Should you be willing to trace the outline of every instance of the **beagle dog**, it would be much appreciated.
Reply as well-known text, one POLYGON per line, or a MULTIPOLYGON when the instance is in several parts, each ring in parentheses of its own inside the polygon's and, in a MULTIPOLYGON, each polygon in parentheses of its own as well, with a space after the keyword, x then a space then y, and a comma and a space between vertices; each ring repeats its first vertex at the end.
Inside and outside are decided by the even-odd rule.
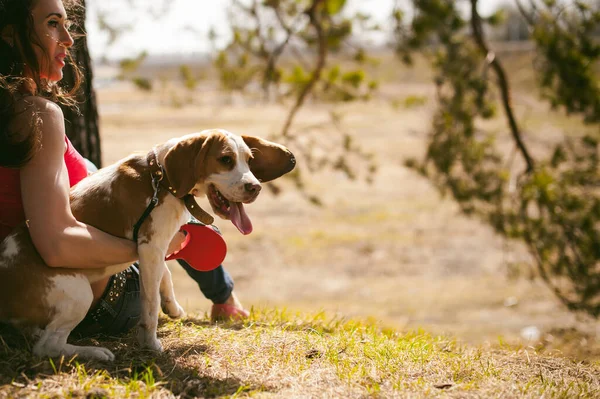
MULTIPOLYGON (((252 232, 252 224, 243 206, 257 199, 262 183, 275 179, 295 168, 295 157, 286 147, 255 137, 235 135, 227 131, 216 129, 184 136, 156 146, 147 154, 134 154, 87 177, 72 188, 70 194, 72 212, 78 220, 116 236, 137 241, 140 266, 142 313, 138 327, 138 340, 142 347, 158 351, 163 350, 156 333, 160 303, 164 312, 172 318, 183 317, 184 311, 175 299, 170 272, 164 260, 171 239, 199 208, 192 197, 206 195, 215 214, 230 220, 244 235, 252 232), (148 214, 151 202, 155 206, 148 214), (142 214, 148 216, 139 223, 142 214)), ((107 348, 76 346, 67 343, 68 335, 86 316, 94 297, 89 284, 125 270, 129 263, 94 269, 51 268, 46 265, 34 247, 27 228, 25 223, 10 234, 0 245, 0 319, 21 327, 32 327, 39 337, 33 348, 34 355, 55 357, 59 355, 113 361, 115 357, 107 348)), ((212 218, 202 211, 198 216, 210 223, 212 218)))

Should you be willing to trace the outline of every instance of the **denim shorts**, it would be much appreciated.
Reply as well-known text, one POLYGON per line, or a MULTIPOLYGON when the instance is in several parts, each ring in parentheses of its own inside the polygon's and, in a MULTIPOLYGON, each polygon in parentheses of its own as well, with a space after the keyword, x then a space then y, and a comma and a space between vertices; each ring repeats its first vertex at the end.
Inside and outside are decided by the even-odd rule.
POLYGON ((138 265, 137 262, 126 270, 111 277, 107 286, 102 296, 95 306, 89 311, 86 316, 73 331, 72 335, 81 337, 96 335, 119 335, 127 332, 135 326, 140 321, 141 311, 140 280, 138 265))

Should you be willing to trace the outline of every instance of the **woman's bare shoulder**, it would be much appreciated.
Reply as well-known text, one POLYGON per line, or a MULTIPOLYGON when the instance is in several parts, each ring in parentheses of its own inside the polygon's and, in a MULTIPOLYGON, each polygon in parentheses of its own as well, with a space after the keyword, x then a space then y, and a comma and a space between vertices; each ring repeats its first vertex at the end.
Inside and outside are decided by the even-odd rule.
POLYGON ((26 96, 18 99, 15 104, 15 113, 17 118, 22 117, 30 117, 37 114, 40 118, 51 117, 64 117, 61 108, 55 103, 45 98, 37 96, 26 96))
POLYGON ((16 134, 25 136, 38 129, 46 130, 47 128, 64 130, 64 118, 62 110, 56 103, 44 98, 36 96, 28 96, 17 99, 15 103, 15 116, 11 123, 12 129, 16 134))

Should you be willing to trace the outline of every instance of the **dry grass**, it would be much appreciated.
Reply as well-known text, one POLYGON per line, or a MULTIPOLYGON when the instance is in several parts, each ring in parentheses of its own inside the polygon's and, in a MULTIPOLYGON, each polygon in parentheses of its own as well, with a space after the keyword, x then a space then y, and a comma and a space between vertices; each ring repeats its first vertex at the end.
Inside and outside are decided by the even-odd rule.
MULTIPOLYGON (((337 318, 328 318, 322 313, 309 315, 293 314, 283 311, 270 310, 265 312, 255 311, 245 324, 210 325, 201 317, 192 317, 176 322, 163 320, 158 331, 166 350, 158 356, 135 349, 133 337, 97 341, 88 339, 85 344, 102 344, 115 351, 117 358, 114 364, 78 363, 76 358, 54 360, 32 359, 28 353, 5 344, 0 352, 0 397, 122 398, 139 397, 283 397, 287 398, 332 397, 354 398, 363 397, 515 397, 528 398, 549 397, 575 397, 592 398, 600 395, 600 364, 577 363, 570 360, 540 356, 532 348, 512 348, 468 347, 457 344, 452 338, 434 337, 421 331, 398 331, 382 328, 375 324, 337 318)), ((23 341, 21 337, 8 335, 9 340, 23 341)))

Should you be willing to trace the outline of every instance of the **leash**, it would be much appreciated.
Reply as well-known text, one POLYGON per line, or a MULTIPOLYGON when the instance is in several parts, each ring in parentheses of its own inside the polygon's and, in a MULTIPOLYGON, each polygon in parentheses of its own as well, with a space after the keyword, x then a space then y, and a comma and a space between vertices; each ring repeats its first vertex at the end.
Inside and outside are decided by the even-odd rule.
MULTIPOLYGON (((165 188, 171 195, 176 196, 176 190, 169 184, 163 167, 159 162, 154 148, 148 153, 148 164, 154 169, 151 173, 153 190, 153 196, 149 204, 139 219, 134 226, 133 233, 133 239, 137 244, 138 238, 139 230, 144 222, 158 203, 158 196, 161 187, 165 188)), ((195 200, 193 195, 187 193, 182 199, 186 207, 190 214, 202 223, 206 225, 210 225, 214 222, 214 218, 200 207, 195 200)))

